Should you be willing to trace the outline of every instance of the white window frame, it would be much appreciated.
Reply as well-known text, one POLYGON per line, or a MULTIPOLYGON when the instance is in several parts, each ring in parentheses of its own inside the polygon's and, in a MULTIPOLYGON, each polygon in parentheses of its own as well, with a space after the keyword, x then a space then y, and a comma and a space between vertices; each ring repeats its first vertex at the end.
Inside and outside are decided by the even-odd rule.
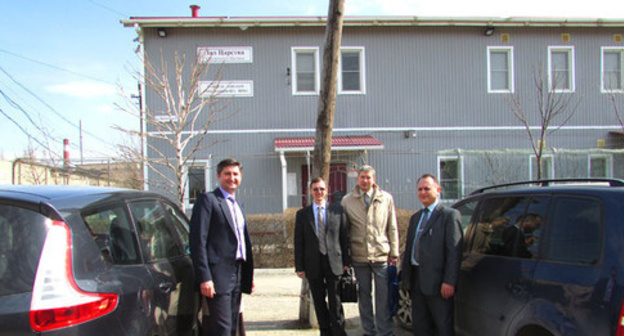
POLYGON ((569 93, 575 92, 575 53, 574 46, 549 46, 548 49, 548 78, 549 90, 550 92, 569 93), (569 88, 565 89, 560 89, 553 86, 555 78, 553 78, 552 59, 553 52, 566 52, 568 56, 568 63, 569 67, 567 70, 569 73, 569 83, 567 83, 569 88))
POLYGON ((438 156, 437 161, 437 174, 439 182, 442 186, 443 181, 442 179, 441 162, 446 161, 457 161, 459 166, 458 171, 459 177, 458 175, 459 182, 458 180, 459 188, 459 199, 443 199, 446 201, 455 201, 462 198, 465 194, 464 187, 464 169, 463 156, 438 156))
MULTIPOLYGON (((556 176, 555 169, 554 161, 554 157, 551 153, 547 155, 542 155, 542 160, 549 160, 549 164, 550 172, 549 176, 542 176, 541 179, 552 179, 556 176)), ((533 162, 536 162, 537 158, 534 154, 529 156, 529 180, 535 180, 533 169, 533 162)))
POLYGON ((624 47, 602 47, 601 50, 601 93, 624 93, 624 47), (606 52, 613 52, 618 50, 620 54, 620 87, 616 89, 610 89, 605 86, 605 67, 604 69, 605 60, 604 56, 606 52))
POLYGON ((504 47, 498 46, 488 46, 487 49, 487 79, 488 93, 514 93, 515 91, 514 51, 513 47, 505 46, 504 47), (503 52, 507 53, 509 66, 508 71, 508 89, 496 89, 492 88, 492 77, 491 58, 492 52, 503 52))
POLYGON ((205 190, 210 192, 211 180, 211 168, 211 160, 209 159, 207 160, 196 160, 189 164, 184 167, 184 180, 186 184, 184 195, 184 208, 187 214, 191 212, 187 210, 190 210, 194 204, 190 202, 190 193, 189 195, 190 187, 190 181, 188 173, 190 168, 204 168, 205 190))
POLYGON ((291 47, 291 62, 292 94, 295 95, 318 95, 320 91, 320 73, 319 48, 317 47, 291 47), (297 74, 297 65, 296 58, 299 53, 313 54, 314 58, 314 65, 315 69, 314 78, 314 91, 298 91, 297 74))
POLYGON ((588 177, 590 177, 591 179, 592 159, 605 159, 606 163, 605 165, 606 167, 605 178, 612 178, 613 174, 613 159, 612 155, 606 154, 590 154, 588 157, 588 177))
POLYGON ((364 47, 341 47, 340 52, 339 64, 338 81, 338 94, 366 94, 365 67, 365 52, 364 47), (342 54, 343 52, 358 53, 359 55, 359 68, 360 90, 343 90, 343 81, 342 54))

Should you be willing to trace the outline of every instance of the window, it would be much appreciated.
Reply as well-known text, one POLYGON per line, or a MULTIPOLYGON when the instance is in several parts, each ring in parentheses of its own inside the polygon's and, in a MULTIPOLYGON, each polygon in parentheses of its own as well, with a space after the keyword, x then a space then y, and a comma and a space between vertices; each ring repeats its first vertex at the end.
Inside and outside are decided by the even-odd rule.
POLYGON ((187 218, 174 207, 169 204, 163 203, 165 210, 169 215, 174 228, 177 234, 176 236, 180 243, 181 243, 186 254, 190 254, 189 235, 189 224, 187 218))
POLYGON ((139 232, 141 244, 147 261, 151 261, 171 258, 183 255, 182 250, 174 238, 177 234, 176 230, 172 230, 171 219, 159 201, 153 200, 142 201, 129 203, 130 211, 137 224, 137 229, 139 232))
POLYGON ((446 200, 453 200, 460 199, 463 193, 462 174, 460 158, 456 157, 439 157, 438 162, 439 171, 438 173, 440 185, 442 188, 441 197, 446 200))
MULTIPOLYGON (((554 170, 554 161, 552 155, 543 155, 541 158, 541 173, 539 179, 551 179, 555 177, 554 170)), ((537 180, 538 178, 538 169, 536 156, 532 155, 530 158, 530 180, 537 180)))
POLYGON ((493 93, 507 93, 514 92, 513 51, 513 47, 488 47, 488 92, 493 93))
POLYGON ((465 234, 466 228, 467 228, 469 224, 477 204, 477 200, 472 200, 470 201, 466 201, 459 204, 454 205, 454 208, 458 210, 461 214, 461 225, 464 232, 465 234))
POLYGON ((364 48, 341 48, 340 71, 338 79, 339 93, 344 94, 357 93, 361 94, 365 93, 364 58, 364 48))
MULTIPOLYGON (((49 219, 37 212, 11 204, 0 204, 0 297, 8 296, 18 294, 31 292, 46 236, 49 219)), ((10 302, 10 299, 2 302, 10 302)), ((5 305, 6 309, 11 309, 5 305)))
POLYGON ((186 198, 189 206, 193 205, 200 194, 205 192, 209 186, 209 161, 196 161, 192 165, 187 167, 187 187, 186 189, 188 194, 186 198))
POLYGON ((591 265, 596 263, 599 259, 601 254, 602 238, 602 212, 599 200, 581 198, 563 197, 559 197, 553 202, 552 219, 552 231, 547 245, 546 256, 547 260, 587 265, 591 265))
POLYGON ((496 255, 523 258, 536 258, 539 250, 539 243, 543 229, 546 211, 548 203, 548 197, 542 197, 507 196, 488 198, 483 200, 480 205, 477 214, 473 219, 466 231, 465 250, 475 253, 496 255))
POLYGON ((140 263, 140 255, 136 236, 131 222, 128 218, 123 206, 120 204, 111 207, 94 209, 83 214, 83 219, 90 231, 105 259, 110 261, 114 264, 135 264, 140 263))
POLYGON ((573 47, 549 47, 549 86, 552 92, 575 92, 575 75, 574 71, 575 67, 574 55, 574 51, 573 47))
POLYGON ((606 47, 602 47, 602 92, 624 92, 624 77, 622 69, 624 64, 624 49, 620 48, 606 47))
POLYGON ((589 155, 589 178, 610 178, 612 175, 612 160, 611 156, 607 155, 589 155))
POLYGON ((296 48, 292 48, 292 65, 293 83, 292 88, 294 95, 317 94, 319 93, 319 86, 320 78, 318 48, 316 47, 312 47, 302 48, 298 47, 296 48))

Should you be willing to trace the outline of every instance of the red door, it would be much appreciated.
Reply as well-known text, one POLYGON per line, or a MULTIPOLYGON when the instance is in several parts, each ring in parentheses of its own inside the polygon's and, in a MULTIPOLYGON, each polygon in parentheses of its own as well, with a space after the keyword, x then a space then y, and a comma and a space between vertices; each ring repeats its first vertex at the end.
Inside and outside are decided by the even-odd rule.
MULTIPOLYGON (((329 183, 329 202, 334 202, 339 203, 346 193, 347 191, 347 171, 345 162, 338 164, 330 164, 329 183)), ((308 205, 308 181, 309 183, 308 169, 308 165, 302 165, 302 206, 308 205)))

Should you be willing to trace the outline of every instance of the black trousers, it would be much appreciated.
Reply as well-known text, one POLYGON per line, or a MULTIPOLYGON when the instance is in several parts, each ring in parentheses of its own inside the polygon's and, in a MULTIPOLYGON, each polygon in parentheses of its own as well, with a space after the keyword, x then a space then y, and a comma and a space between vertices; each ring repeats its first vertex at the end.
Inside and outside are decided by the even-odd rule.
POLYGON ((234 285, 231 291, 224 293, 218 293, 212 298, 203 297, 208 307, 208 315, 203 315, 202 332, 202 336, 236 336, 239 323, 241 296, 240 284, 241 276, 242 262, 237 261, 236 273, 232 275, 231 281, 234 285))
POLYGON ((447 299, 442 298, 441 293, 437 291, 436 295, 424 295, 420 289, 420 279, 418 267, 411 266, 411 277, 412 281, 411 286, 412 314, 412 328, 414 336, 454 336, 454 302, 453 298, 447 299))
POLYGON ((313 299, 318 322, 319 322, 320 332, 321 336, 346 336, 344 313, 340 297, 339 288, 340 278, 331 272, 328 256, 319 254, 321 265, 322 277, 314 279, 308 279, 313 299))

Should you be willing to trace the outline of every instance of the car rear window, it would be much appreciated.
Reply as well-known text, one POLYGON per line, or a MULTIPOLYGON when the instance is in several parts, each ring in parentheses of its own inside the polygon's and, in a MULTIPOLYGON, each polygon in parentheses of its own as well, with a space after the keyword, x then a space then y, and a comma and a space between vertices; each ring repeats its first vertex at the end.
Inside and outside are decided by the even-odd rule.
POLYGON ((599 200, 585 198, 563 197, 559 197, 555 200, 552 212, 552 229, 547 250, 547 258, 552 261, 564 262, 585 265, 591 265, 597 263, 601 256, 603 240, 602 217, 603 219, 601 203, 599 200))
POLYGON ((0 204, 0 296, 4 296, 31 291, 46 233, 46 217, 37 212, 16 206, 0 204))

